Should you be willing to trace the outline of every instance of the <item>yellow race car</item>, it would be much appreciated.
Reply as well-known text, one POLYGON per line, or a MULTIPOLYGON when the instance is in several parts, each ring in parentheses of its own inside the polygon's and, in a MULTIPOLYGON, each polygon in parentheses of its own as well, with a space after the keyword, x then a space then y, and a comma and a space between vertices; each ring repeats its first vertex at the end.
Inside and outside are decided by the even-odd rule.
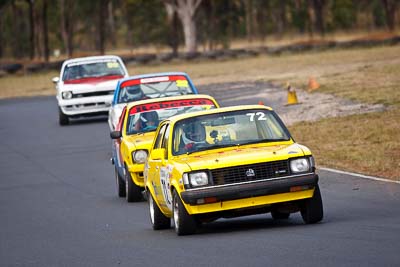
POLYGON ((270 212, 275 219, 287 219, 291 213, 300 211, 305 223, 315 223, 323 219, 323 208, 313 156, 308 148, 296 143, 278 116, 271 108, 260 105, 249 105, 223 108, 175 116, 162 122, 157 130, 144 171, 145 186, 148 197, 151 223, 154 230, 168 228, 172 217, 176 234, 183 235, 194 233, 200 223, 209 222, 216 219, 270 212))
POLYGON ((141 201, 144 187, 143 173, 144 165, 148 155, 148 151, 153 141, 158 124, 163 120, 175 115, 197 111, 212 109, 219 107, 218 103, 213 97, 206 95, 182 95, 184 96, 167 97, 150 99, 132 102, 124 108, 114 131, 110 133, 112 139, 114 139, 112 151, 112 162, 114 165, 115 174, 118 196, 125 197, 128 202, 141 201))

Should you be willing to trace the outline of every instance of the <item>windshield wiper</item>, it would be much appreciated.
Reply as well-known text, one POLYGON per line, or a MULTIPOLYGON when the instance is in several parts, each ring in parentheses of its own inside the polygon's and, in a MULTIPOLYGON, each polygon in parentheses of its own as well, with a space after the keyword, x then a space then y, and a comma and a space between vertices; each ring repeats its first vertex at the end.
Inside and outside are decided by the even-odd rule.
POLYGON ((274 142, 285 141, 289 141, 289 139, 280 138, 278 139, 273 139, 267 138, 269 139, 264 139, 254 140, 242 143, 237 144, 240 145, 238 146, 253 144, 261 143, 274 142))
POLYGON ((237 146, 239 144, 234 144, 235 143, 231 144, 218 144, 210 145, 202 147, 199 147, 198 149, 191 151, 190 151, 185 154, 191 154, 195 152, 205 151, 206 150, 222 148, 227 147, 237 146))

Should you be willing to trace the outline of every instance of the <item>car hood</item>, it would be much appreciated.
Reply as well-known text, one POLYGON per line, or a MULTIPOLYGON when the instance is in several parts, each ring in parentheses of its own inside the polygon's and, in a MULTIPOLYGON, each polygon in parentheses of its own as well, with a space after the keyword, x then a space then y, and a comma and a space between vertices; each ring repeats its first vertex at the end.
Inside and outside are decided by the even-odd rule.
POLYGON ((124 137, 125 138, 130 150, 134 150, 143 149, 149 150, 153 141, 155 135, 155 131, 151 132, 148 132, 143 134, 139 134, 131 135, 124 137))
POLYGON ((72 91, 75 93, 92 92, 96 91, 100 91, 115 90, 116 86, 118 82, 118 79, 110 80, 95 80, 95 79, 90 82, 89 82, 70 84, 61 84, 60 89, 63 91, 72 91))
POLYGON ((212 169, 228 167, 232 166, 252 164, 262 162, 284 160, 294 157, 298 157, 311 154, 307 148, 295 143, 290 144, 270 145, 258 145, 234 147, 220 149, 210 150, 202 152, 179 156, 180 163, 185 163, 189 166, 191 170, 212 169))

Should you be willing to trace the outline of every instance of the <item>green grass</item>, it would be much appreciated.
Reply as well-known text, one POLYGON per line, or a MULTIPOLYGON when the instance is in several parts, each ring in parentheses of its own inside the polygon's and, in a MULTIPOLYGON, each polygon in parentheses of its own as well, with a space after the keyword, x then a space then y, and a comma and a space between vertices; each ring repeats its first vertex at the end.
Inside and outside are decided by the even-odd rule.
POLYGON ((310 123, 299 123, 290 127, 290 131, 297 141, 309 147, 313 152, 318 165, 372 175, 390 178, 399 180, 400 174, 400 125, 399 121, 400 115, 400 109, 396 108, 383 112, 349 116, 342 118, 332 118, 310 123))

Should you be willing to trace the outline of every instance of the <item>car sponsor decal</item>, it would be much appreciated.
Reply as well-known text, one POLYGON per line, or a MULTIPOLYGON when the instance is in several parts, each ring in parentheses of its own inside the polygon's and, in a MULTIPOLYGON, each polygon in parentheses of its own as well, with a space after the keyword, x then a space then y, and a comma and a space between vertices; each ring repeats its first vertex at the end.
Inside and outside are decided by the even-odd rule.
POLYGON ((145 104, 134 106, 130 109, 129 113, 130 115, 138 113, 143 112, 154 110, 172 108, 176 107, 193 106, 205 105, 215 106, 214 102, 212 100, 203 98, 202 98, 197 99, 175 100, 153 103, 145 104))
POLYGON ((107 64, 107 68, 119 68, 119 63, 117 62, 108 62, 107 64))
POLYGON ((115 62, 115 63, 119 64, 117 60, 115 59, 97 59, 95 60, 86 60, 74 62, 72 62, 66 65, 67 67, 83 65, 91 64, 102 63, 106 63, 110 62, 111 63, 115 62))
POLYGON ((151 83, 158 82, 169 81, 169 76, 162 76, 162 77, 146 78, 140 79, 140 83, 151 83))
POLYGON ((177 87, 182 87, 186 88, 189 87, 188 81, 186 80, 176 80, 176 83, 177 87))
POLYGON ((256 120, 259 121, 266 120, 265 113, 261 112, 257 112, 255 113, 248 113, 245 115, 249 116, 249 120, 252 121, 256 120))
POLYGON ((152 83, 170 81, 176 81, 181 80, 179 81, 184 81, 188 82, 185 76, 179 75, 172 75, 170 76, 163 76, 146 78, 138 79, 134 79, 125 81, 121 83, 120 87, 123 88, 128 86, 141 84, 146 83, 152 83))
POLYGON ((165 202, 165 203, 170 210, 172 210, 172 196, 170 190, 170 175, 171 177, 173 167, 170 165, 165 166, 167 167, 161 167, 160 170, 160 183, 162 188, 162 192, 165 202))
POLYGON ((123 76, 121 75, 110 75, 112 76, 96 77, 90 77, 77 79, 71 80, 66 80, 65 79, 64 84, 87 84, 96 85, 103 82, 107 81, 116 80, 123 78, 123 76))

